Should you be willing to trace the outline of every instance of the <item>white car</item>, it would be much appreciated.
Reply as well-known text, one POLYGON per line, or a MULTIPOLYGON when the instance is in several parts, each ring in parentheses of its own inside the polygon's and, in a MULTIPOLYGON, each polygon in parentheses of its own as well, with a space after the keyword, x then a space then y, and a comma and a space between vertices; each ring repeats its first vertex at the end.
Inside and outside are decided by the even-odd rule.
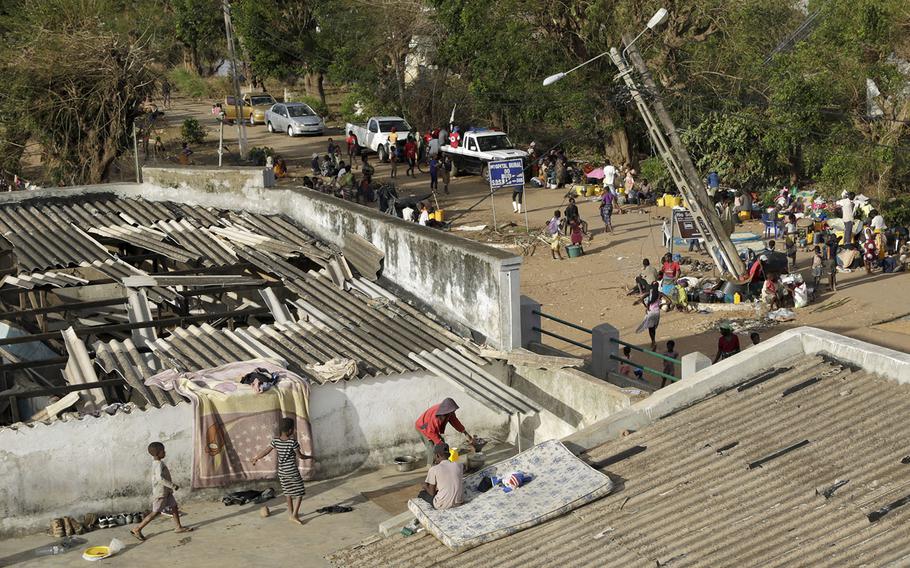
POLYGON ((265 114, 265 121, 269 132, 285 132, 292 137, 297 135, 310 134, 319 135, 323 134, 325 126, 324 119, 317 114, 312 108, 305 103, 278 103, 272 106, 265 114))
POLYGON ((370 117, 367 123, 361 124, 348 123, 345 128, 345 134, 352 132, 356 137, 360 147, 376 152, 381 162, 387 162, 391 153, 389 136, 394 128, 398 136, 397 145, 400 153, 412 128, 404 118, 389 116, 380 117, 370 117))

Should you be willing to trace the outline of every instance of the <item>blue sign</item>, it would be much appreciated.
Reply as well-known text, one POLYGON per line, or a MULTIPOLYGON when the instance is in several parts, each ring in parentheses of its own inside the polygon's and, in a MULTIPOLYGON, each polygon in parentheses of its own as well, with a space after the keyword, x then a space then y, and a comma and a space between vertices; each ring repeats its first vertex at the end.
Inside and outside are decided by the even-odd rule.
POLYGON ((521 158, 496 161, 489 162, 488 168, 491 191, 504 187, 522 187, 525 185, 524 172, 524 162, 521 158))

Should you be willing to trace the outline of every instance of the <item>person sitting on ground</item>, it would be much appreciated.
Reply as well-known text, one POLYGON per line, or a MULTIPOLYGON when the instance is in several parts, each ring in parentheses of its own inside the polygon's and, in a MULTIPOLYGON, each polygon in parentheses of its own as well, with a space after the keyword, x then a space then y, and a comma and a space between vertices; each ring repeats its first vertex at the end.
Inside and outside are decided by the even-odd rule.
POLYGON ((283 158, 278 158, 275 163, 273 167, 273 172, 276 179, 280 179, 286 177, 288 173, 287 164, 283 158))
POLYGON ((673 255, 670 253, 666 253, 662 258, 662 266, 660 271, 661 279, 661 289, 674 285, 676 281, 681 275, 681 268, 678 261, 673 260, 673 255))
POLYGON ((642 260, 642 269, 639 274, 635 279, 636 287, 626 295, 631 295, 636 293, 641 294, 645 294, 652 284, 659 279, 659 273, 657 269, 649 264, 650 262, 647 258, 642 260))
MULTIPOLYGON (((666 344, 666 350, 664 355, 671 358, 679 360, 681 355, 675 349, 676 345, 674 340, 669 340, 666 344)), ((663 373, 666 375, 676 376, 675 369, 676 365, 677 364, 667 360, 663 360, 663 373)), ((666 385, 667 379, 662 377, 662 387, 666 385)))
POLYGON ((318 153, 313 153, 311 163, 311 169, 314 176, 321 175, 322 172, 321 163, 318 153))
POLYGON ((332 163, 331 157, 327 153, 323 158, 320 165, 320 172, 323 177, 333 177, 335 173, 335 169, 332 163))
POLYGON ((753 346, 758 345, 761 341, 759 333, 754 331, 750 333, 750 339, 752 343, 753 346))
POLYGON ((464 503, 463 467, 461 463, 449 461, 450 447, 443 442, 434 446, 434 464, 429 470, 425 479, 424 488, 417 496, 430 504, 437 510, 444 510, 459 506, 464 503))
MULTIPOLYGON (((634 371, 639 368, 629 363, 622 362, 619 367, 619 374, 630 378, 634 376, 634 371)), ((622 350, 623 358, 632 361, 632 349, 628 346, 624 346, 622 350)))
POLYGON ((187 142, 182 142, 182 148, 178 156, 178 160, 181 165, 190 165, 192 162, 190 157, 193 153, 189 146, 187 142))
POLYGON ((775 274, 769 274, 764 283, 761 294, 761 301, 768 305, 770 310, 775 310, 780 307, 779 300, 781 295, 780 286, 777 275, 775 274))
POLYGON ((740 343, 737 335, 733 333, 732 326, 728 323, 722 323, 720 326, 721 335, 718 340, 718 350, 713 362, 714 363, 734 355, 740 352, 740 343))
POLYGON ((898 262, 900 267, 904 270, 910 270, 910 241, 905 241, 900 247, 898 251, 898 262))
POLYGON ((457 417, 455 412, 459 407, 452 398, 446 398, 440 403, 432 406, 422 413, 415 423, 415 427, 424 442, 426 447, 427 467, 432 466, 433 462, 433 450, 435 445, 445 443, 444 435, 447 425, 451 424, 455 430, 462 433, 470 444, 474 444, 474 437, 469 434, 457 417))
POLYGON ((425 226, 427 226, 430 220, 430 216, 428 207, 425 202, 421 202, 419 205, 420 210, 418 218, 418 224, 425 226))

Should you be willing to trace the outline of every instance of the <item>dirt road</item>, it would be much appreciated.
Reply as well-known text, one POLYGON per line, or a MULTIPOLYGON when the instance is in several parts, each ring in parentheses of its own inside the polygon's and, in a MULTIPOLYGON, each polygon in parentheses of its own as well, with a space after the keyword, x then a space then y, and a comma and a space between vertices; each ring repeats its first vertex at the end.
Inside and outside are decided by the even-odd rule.
MULTIPOLYGON (((626 214, 614 215, 615 234, 604 235, 596 203, 582 199, 578 202, 580 213, 594 231, 593 241, 585 243, 585 255, 576 259, 552 260, 546 247, 540 245, 532 256, 525 256, 521 274, 521 292, 541 303, 545 312, 589 328, 606 321, 617 327, 625 340, 644 346, 648 344, 646 333, 633 333, 644 313, 626 293, 645 257, 655 264, 665 251, 661 245, 661 223, 670 210, 663 208, 632 209, 626 214)), ((837 293, 822 293, 815 303, 798 311, 795 321, 760 330, 764 339, 793 326, 810 325, 903 351, 910 351, 910 319, 900 319, 910 316, 910 295, 904 291, 910 275, 855 272, 840 275, 837 293)), ((674 312, 663 314, 657 333, 661 351, 666 340, 675 339, 681 354, 698 350, 712 357, 716 349, 716 323, 722 319, 734 319, 751 326, 759 322, 749 313, 731 316, 674 312)), ((454 179, 450 187, 451 195, 439 194, 438 198, 448 220, 456 218, 454 229, 493 224, 493 215, 488 187, 477 175, 454 179)), ((247 129, 251 146, 270 146, 289 162, 291 177, 305 175, 313 152, 325 152, 328 137, 341 142, 344 133, 338 128, 328 130, 324 136, 293 138, 280 134, 269 134, 263 125, 247 129)), ((530 227, 542 227, 557 208, 565 209, 565 190, 527 189, 526 198, 530 227)), ((217 133, 209 104, 178 101, 167 115, 174 126, 187 117, 194 116, 217 133)), ((526 217, 512 212, 511 194, 501 193, 492 198, 498 226, 511 222, 523 228, 526 217)), ((398 186, 401 195, 426 193, 429 189, 428 173, 412 178, 403 176, 403 168, 399 168, 398 186)), ((216 164, 215 141, 193 149, 196 163, 216 164)), ((547 322, 543 327, 589 344, 589 335, 547 322)), ((500 237, 477 231, 455 231, 466 238, 502 241, 500 237)), ((582 356, 585 350, 548 337, 544 342, 582 356)), ((798 267, 808 278, 811 253, 799 252, 798 267)), ((236 153, 236 128, 225 131, 230 153, 236 153)), ((388 167, 372 159, 378 179, 388 178, 388 167)), ((752 222, 740 229, 761 233, 760 223, 752 222)), ((748 333, 739 338, 744 346, 748 343, 748 333)), ((707 256, 695 255, 703 261, 707 256)), ((520 249, 510 248, 520 255, 520 249)))

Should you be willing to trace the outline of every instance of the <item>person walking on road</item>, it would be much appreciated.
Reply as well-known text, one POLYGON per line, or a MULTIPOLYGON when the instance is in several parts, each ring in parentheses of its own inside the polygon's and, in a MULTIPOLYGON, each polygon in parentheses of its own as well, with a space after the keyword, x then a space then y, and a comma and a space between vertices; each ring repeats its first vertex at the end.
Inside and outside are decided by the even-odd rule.
POLYGON ((415 178, 414 170, 416 165, 417 151, 417 146, 412 136, 409 136, 405 145, 405 156, 408 162, 408 168, 405 174, 415 178))
POLYGON ((442 168, 443 189, 445 194, 449 194, 449 189, 450 175, 453 167, 452 160, 450 156, 446 154, 442 159, 441 170, 442 168))

